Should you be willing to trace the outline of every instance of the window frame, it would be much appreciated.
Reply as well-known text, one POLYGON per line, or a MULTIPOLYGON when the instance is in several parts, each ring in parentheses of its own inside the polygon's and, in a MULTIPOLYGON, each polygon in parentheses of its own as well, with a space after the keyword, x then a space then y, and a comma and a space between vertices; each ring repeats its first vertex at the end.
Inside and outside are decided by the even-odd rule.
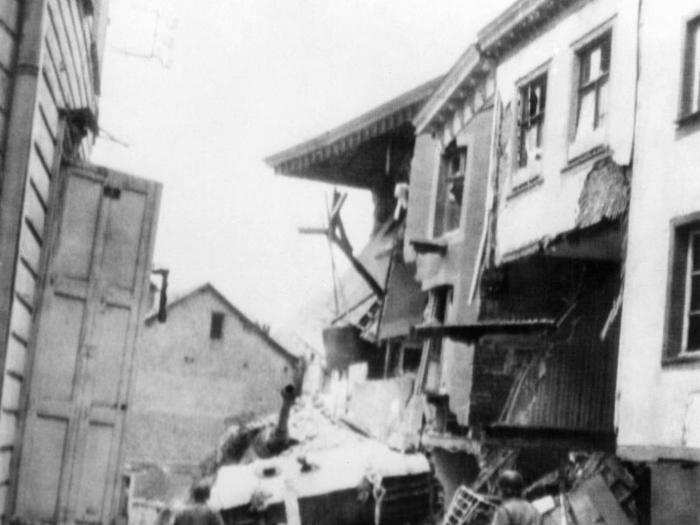
MULTIPOLYGON (((609 87, 612 59, 612 28, 606 27, 601 33, 591 37, 575 49, 574 99, 573 104, 573 120, 571 128, 570 144, 575 145, 592 137, 595 141, 595 135, 601 133, 600 129, 607 128, 607 124, 601 125, 600 101, 602 88, 609 87), (585 135, 579 136, 579 128, 581 124, 581 114, 584 98, 592 93, 594 98, 592 129, 586 130, 585 135), (597 78, 584 80, 584 73, 590 69, 591 58, 596 49, 600 49, 600 72, 597 78)), ((609 101, 606 110, 606 118, 609 113, 609 101)), ((601 137, 600 141, 605 141, 601 137)))
POLYGON ((455 138, 441 151, 433 218, 433 238, 440 238, 455 231, 459 231, 462 225, 462 217, 464 206, 464 199, 466 192, 467 173, 469 162, 469 145, 458 145, 455 138), (461 182, 461 193, 456 225, 448 225, 448 201, 452 185, 461 182), (456 157, 459 163, 456 171, 449 170, 456 157))
POLYGON ((574 41, 570 47, 572 55, 571 82, 569 113, 567 156, 567 166, 575 165, 581 161, 599 153, 607 152, 607 134, 610 109, 609 92, 605 123, 600 125, 599 119, 599 100, 596 103, 595 113, 596 127, 591 129, 584 134, 577 136, 579 129, 580 110, 582 98, 581 92, 595 87, 598 91, 595 99, 599 99, 599 91, 602 83, 610 85, 613 73, 615 29, 614 24, 616 16, 612 16, 574 41), (591 82, 585 85, 581 86, 582 70, 582 54, 595 49, 603 40, 608 42, 607 73, 598 77, 595 83, 591 82))
POLYGON ((209 336, 210 340, 222 340, 223 337, 225 314, 223 311, 212 311, 210 317, 210 327, 209 336))
MULTIPOLYGON (((688 342, 690 323, 690 317, 695 316, 700 317, 700 309, 692 311, 690 310, 692 301, 693 285, 692 278, 695 276, 700 276, 700 269, 694 270, 693 266, 694 256, 694 246, 693 242, 694 238, 700 238, 700 224, 698 224, 682 234, 688 237, 685 249, 685 255, 684 292, 683 324, 682 333, 682 341, 680 349, 679 356, 696 356, 700 357, 700 346, 693 349, 688 348, 688 342)), ((700 256, 700 252, 696 255, 700 256)))
POLYGON ((697 33, 700 34, 700 11, 696 11, 690 16, 684 20, 681 28, 682 42, 681 54, 682 58, 681 63, 679 99, 679 103, 677 123, 680 125, 700 119, 700 60, 695 60, 699 50, 695 49, 696 39, 692 37, 697 33), (698 79, 695 95, 696 100, 693 102, 693 77, 698 79), (697 62, 697 70, 693 67, 697 62), (693 105, 697 105, 697 109, 693 109, 693 105))
POLYGON ((525 169, 535 161, 539 161, 541 159, 534 159, 529 162, 527 158, 523 164, 523 150, 526 149, 524 138, 533 127, 537 126, 538 141, 538 148, 542 149, 544 141, 544 129, 546 110, 547 97, 548 70, 538 70, 536 74, 530 77, 525 81, 518 84, 518 96, 519 104, 517 120, 517 170, 525 169), (538 102, 538 110, 534 115, 530 115, 529 106, 529 96, 532 92, 532 87, 539 84, 543 91, 538 102), (544 100, 544 110, 542 107, 542 100, 544 100))
MULTIPOLYGON (((692 350, 687 349, 689 309, 690 304, 692 283, 689 278, 692 273, 692 236, 700 236, 700 211, 670 220, 667 287, 665 310, 665 318, 662 348, 662 365, 671 365, 689 362, 700 362, 700 347, 692 350), (678 302, 683 302, 679 307, 678 302)), ((700 269, 696 273, 700 275, 700 269)))
POLYGON ((519 195, 523 192, 539 185, 542 181, 542 158, 546 149, 547 135, 546 128, 548 120, 544 115, 541 123, 542 143, 540 147, 542 153, 539 159, 534 159, 523 166, 520 165, 521 134, 522 130, 521 126, 522 104, 522 90, 540 78, 545 77, 545 116, 547 109, 547 102, 549 91, 549 70, 552 59, 550 58, 543 63, 531 70, 526 74, 515 81, 515 90, 513 95, 515 102, 515 109, 512 116, 513 131, 510 140, 511 162, 511 171, 509 179, 509 198, 519 195))

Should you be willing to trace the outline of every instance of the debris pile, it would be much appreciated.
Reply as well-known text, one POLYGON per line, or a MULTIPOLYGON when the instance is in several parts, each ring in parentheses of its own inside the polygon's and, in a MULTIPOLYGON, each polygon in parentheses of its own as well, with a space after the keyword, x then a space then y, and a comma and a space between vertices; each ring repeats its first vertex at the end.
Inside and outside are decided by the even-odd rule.
MULTIPOLYGON (((637 523, 640 510, 637 505, 639 486, 634 474, 615 456, 601 452, 588 453, 572 453, 569 462, 541 477, 525 489, 523 496, 532 502, 543 516, 542 525, 585 525, 590 524, 631 525, 637 523)), ((443 521, 444 525, 476 525, 489 524, 500 499, 494 495, 493 484, 481 476, 471 487, 461 486, 456 492, 443 521), (476 490, 487 490, 482 493, 476 490)), ((501 465, 489 470, 490 478, 495 479, 501 465)), ((510 458, 513 454, 504 454, 510 458)))

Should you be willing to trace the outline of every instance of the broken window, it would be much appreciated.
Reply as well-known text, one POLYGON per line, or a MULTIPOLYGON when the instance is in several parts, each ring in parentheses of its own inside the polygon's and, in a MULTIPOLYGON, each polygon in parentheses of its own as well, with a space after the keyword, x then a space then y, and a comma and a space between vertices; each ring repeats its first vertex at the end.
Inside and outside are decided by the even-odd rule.
POLYGON ((696 17, 687 24, 686 33, 683 75, 682 97, 681 106, 681 118, 700 112, 700 17, 696 17))
POLYGON ((520 113, 518 125, 519 129, 518 162, 518 167, 523 168, 532 162, 540 159, 543 136, 543 129, 546 100, 546 89, 547 77, 546 73, 520 87, 519 93, 520 103, 520 113))
POLYGON ((210 338, 216 340, 222 339, 224 318, 224 313, 216 311, 211 313, 210 332, 210 338))
POLYGON ((467 150, 465 146, 458 147, 453 140, 445 150, 442 157, 441 167, 439 175, 436 208, 434 236, 438 237, 442 234, 459 228, 464 190, 467 158, 467 150))
POLYGON ((611 35, 609 31, 577 52, 579 71, 577 91, 577 108, 574 141, 579 142, 584 141, 604 126, 608 108, 608 82, 610 63, 611 35))
POLYGON ((673 358, 689 354, 700 357, 700 222, 694 222, 678 226, 673 237, 673 244, 670 279, 670 289, 667 307, 667 325, 666 329, 665 358, 673 358))

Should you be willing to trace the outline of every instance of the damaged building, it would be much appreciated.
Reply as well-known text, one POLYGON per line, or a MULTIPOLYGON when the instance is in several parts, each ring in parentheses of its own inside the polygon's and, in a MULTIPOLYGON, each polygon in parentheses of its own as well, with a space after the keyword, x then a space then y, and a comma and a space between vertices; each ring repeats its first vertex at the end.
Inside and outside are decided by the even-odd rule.
POLYGON ((326 229, 305 229, 304 232, 326 234, 349 259, 352 267, 340 280, 344 300, 322 331, 328 369, 345 373, 352 363, 368 362, 368 377, 381 378, 388 370, 390 375, 416 371, 420 357, 420 343, 411 334, 411 327, 420 320, 426 298, 413 278, 414 268, 403 260, 402 251, 404 236, 407 186, 414 145, 414 133, 411 121, 439 82, 439 78, 421 85, 322 135, 267 158, 266 162, 279 174, 314 180, 340 186, 365 189, 371 192, 374 203, 373 227, 369 242, 355 255, 344 233, 340 212, 343 197, 336 193, 326 229))
MULTIPOLYGON (((411 120, 414 138, 408 176, 408 205, 401 235, 401 268, 410 273, 423 294, 422 313, 395 347, 383 340, 384 368, 362 353, 370 368, 390 376, 402 359, 399 349, 409 341, 417 363, 409 390, 394 393, 402 415, 402 447, 415 446, 429 453, 452 511, 463 516, 467 499, 487 517, 500 468, 516 467, 526 476, 528 498, 544 501, 545 523, 554 523, 556 514, 581 523, 693 523, 697 521, 699 405, 696 355, 700 346, 695 309, 697 186, 691 179, 697 129, 700 28, 696 9, 685 1, 663 11, 658 4, 609 0, 519 0, 484 27, 446 75, 437 80, 411 120), (677 80, 661 104, 648 102, 669 91, 669 78, 677 80)), ((387 279, 383 313, 392 296, 409 300, 404 289, 387 279)))
POLYGON ((426 341, 418 380, 430 407, 421 443, 435 450, 436 466, 449 496, 460 483, 484 487, 486 473, 496 475, 499 465, 517 466, 530 481, 565 462, 573 450, 615 451, 614 414, 621 286, 633 132, 636 65, 625 58, 636 49, 637 6, 623 2, 539 2, 517 2, 478 33, 477 43, 466 51, 414 120, 417 136, 411 175, 405 259, 416 260, 417 278, 430 298, 425 321, 415 329, 426 341), (462 454, 463 468, 455 472, 455 454, 462 454))

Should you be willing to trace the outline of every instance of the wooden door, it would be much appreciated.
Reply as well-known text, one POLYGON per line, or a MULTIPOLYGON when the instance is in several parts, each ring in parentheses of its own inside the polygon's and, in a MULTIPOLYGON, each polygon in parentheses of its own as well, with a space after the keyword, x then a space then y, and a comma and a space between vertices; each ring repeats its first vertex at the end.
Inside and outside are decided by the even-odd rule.
POLYGON ((46 274, 34 329, 33 358, 26 422, 22 442, 17 499, 17 515, 34 521, 57 522, 105 523, 111 519, 115 508, 123 424, 127 403, 130 372, 136 338, 142 319, 152 252, 160 188, 158 184, 97 167, 81 166, 62 171, 57 206, 48 240, 46 274))

